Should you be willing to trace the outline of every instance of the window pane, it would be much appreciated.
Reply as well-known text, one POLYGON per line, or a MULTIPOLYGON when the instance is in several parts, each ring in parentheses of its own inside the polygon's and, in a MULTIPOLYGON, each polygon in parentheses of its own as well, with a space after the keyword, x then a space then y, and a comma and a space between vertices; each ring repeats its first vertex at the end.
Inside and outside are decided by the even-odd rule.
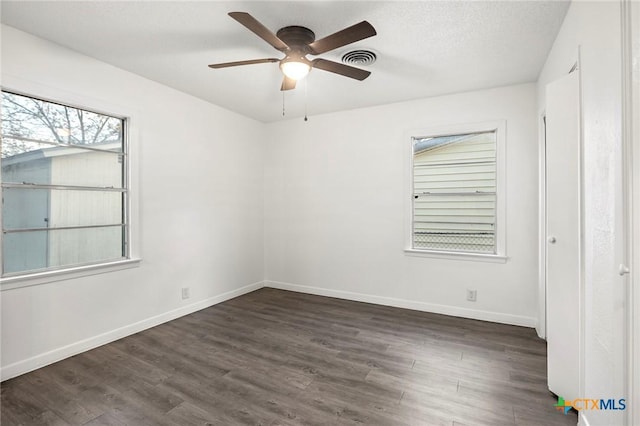
POLYGON ((2 159, 13 159, 13 161, 19 161, 29 153, 35 152, 40 156, 43 157, 43 153, 37 153, 40 150, 52 147, 53 145, 49 144, 25 141, 3 136, 1 141, 2 145, 2 159))
POLYGON ((55 146, 7 139, 3 139, 2 178, 3 183, 20 183, 62 185, 123 188, 123 161, 122 154, 116 153, 95 151, 63 146, 55 146))
POLYGON ((496 191, 496 143, 495 132, 463 134, 413 139, 413 248, 452 251, 495 253, 496 191))
POLYGON ((2 136, 10 136, 72 145, 87 146, 94 148, 121 152, 123 148, 123 120, 118 118, 80 109, 2 91, 2 136))
POLYGON ((107 191, 69 190, 14 188, 5 188, 3 204, 3 229, 8 230, 38 228, 50 228, 76 226, 106 225, 119 224, 123 222, 123 194, 119 192, 107 191))
POLYGON ((434 232, 422 234, 416 231, 414 243, 414 248, 423 249, 450 251, 475 252, 480 253, 494 253, 495 239, 494 234, 490 233, 482 235, 476 232, 467 234, 461 233, 434 233, 434 232))
POLYGON ((77 265, 122 259, 125 255, 123 240, 123 226, 114 227, 62 230, 22 232, 3 234, 3 272, 8 273, 13 273, 65 266, 77 265))
POLYGON ((2 91, 0 128, 2 135, 0 150, 2 202, 2 228, 3 274, 30 272, 89 263, 98 263, 127 256, 125 236, 127 199, 126 156, 124 136, 125 123, 124 119, 47 101, 2 91))
POLYGON ((414 157, 418 157, 421 162, 427 164, 441 164, 483 162, 484 161, 495 161, 495 151, 496 147, 495 138, 495 132, 485 132, 483 133, 475 133, 414 139, 414 157))

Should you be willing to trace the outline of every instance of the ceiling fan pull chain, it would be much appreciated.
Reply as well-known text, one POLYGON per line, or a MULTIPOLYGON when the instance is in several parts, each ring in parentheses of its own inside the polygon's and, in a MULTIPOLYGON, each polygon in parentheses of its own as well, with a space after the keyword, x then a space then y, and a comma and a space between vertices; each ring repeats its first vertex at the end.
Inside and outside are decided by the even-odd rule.
POLYGON ((305 79, 305 113, 304 120, 305 122, 308 121, 307 112, 307 97, 308 89, 308 79, 305 79))
POLYGON ((282 115, 284 118, 285 114, 285 93, 286 92, 282 91, 282 115))

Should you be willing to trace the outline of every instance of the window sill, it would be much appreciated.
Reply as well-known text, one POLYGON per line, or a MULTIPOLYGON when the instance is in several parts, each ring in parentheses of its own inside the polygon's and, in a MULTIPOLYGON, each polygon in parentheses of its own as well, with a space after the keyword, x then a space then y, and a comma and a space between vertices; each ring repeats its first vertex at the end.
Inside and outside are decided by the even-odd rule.
POLYGON ((25 287, 39 285, 57 281, 72 279, 133 268, 138 267, 141 261, 139 258, 138 258, 91 265, 80 266, 57 270, 0 278, 0 290, 3 291, 25 287))
POLYGON ((451 252, 441 251, 433 251, 410 249, 405 249, 405 254, 408 256, 454 260, 473 261, 495 263, 507 263, 508 257, 503 255, 472 253, 451 252))

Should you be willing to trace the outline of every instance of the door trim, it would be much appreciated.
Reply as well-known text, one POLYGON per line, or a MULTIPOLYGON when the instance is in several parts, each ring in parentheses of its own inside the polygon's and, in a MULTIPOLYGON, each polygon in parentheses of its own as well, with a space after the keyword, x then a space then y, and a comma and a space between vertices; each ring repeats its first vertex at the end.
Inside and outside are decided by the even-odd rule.
POLYGON ((623 192, 623 227, 624 245, 622 262, 631 270, 622 280, 626 286, 627 306, 627 346, 626 355, 627 381, 626 385, 628 398, 626 420, 628 424, 640 424, 640 275, 636 271, 640 266, 640 97, 640 40, 640 29, 640 5, 636 2, 628 0, 621 0, 622 59, 622 153, 623 173, 622 178, 623 192))
POLYGON ((538 320, 536 328, 537 335, 542 339, 546 339, 547 334, 546 323, 546 240, 547 233, 546 224, 546 123, 546 108, 539 113, 539 168, 538 223, 538 228, 539 232, 538 239, 539 242, 538 247, 539 262, 538 273, 538 320))

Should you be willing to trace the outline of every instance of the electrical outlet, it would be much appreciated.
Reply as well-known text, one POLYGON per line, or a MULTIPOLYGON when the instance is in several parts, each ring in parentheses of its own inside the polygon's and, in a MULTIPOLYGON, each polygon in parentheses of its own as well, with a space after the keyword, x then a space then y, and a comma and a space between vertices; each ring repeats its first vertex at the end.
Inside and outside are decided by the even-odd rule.
POLYGON ((475 302, 477 298, 477 291, 475 290, 471 290, 467 289, 467 301, 470 301, 475 302))
POLYGON ((186 287, 181 289, 182 295, 182 300, 190 298, 190 291, 189 287, 186 287))

